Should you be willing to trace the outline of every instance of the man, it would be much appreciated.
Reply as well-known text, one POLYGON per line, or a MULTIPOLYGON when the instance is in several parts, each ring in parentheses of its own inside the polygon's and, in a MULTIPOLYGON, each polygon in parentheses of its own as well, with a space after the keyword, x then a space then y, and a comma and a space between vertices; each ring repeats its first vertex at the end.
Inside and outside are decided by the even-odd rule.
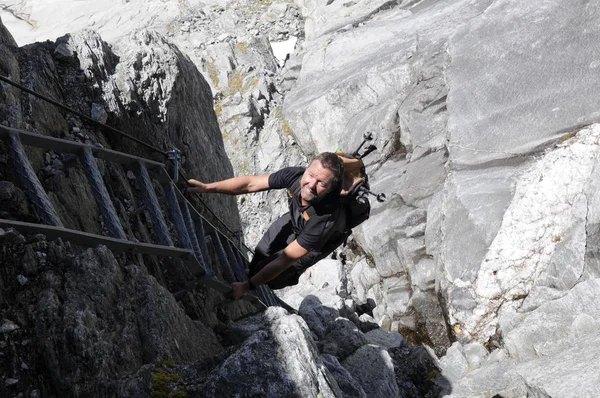
POLYGON ((287 188, 289 196, 289 211, 272 224, 256 247, 255 254, 249 266, 250 270, 249 282, 237 282, 232 284, 234 299, 238 299, 250 290, 259 285, 266 284, 275 289, 296 284, 299 276, 304 270, 329 254, 340 244, 345 228, 345 213, 338 200, 338 196, 344 172, 343 163, 335 153, 324 152, 317 156, 308 168, 296 167, 287 167, 272 174, 261 176, 242 176, 212 183, 203 183, 194 179, 188 180, 189 191, 201 193, 221 193, 234 195, 287 188))

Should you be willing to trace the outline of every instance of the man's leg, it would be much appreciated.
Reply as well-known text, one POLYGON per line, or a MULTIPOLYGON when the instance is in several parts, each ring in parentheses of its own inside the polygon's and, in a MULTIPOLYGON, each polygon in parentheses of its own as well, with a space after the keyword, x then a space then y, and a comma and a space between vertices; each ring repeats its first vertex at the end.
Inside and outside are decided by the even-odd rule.
POLYGON ((265 233, 259 242, 255 249, 255 253, 249 265, 249 276, 252 277, 271 261, 279 255, 280 255, 287 245, 293 241, 294 237, 293 228, 290 214, 286 213, 276 220, 265 233))

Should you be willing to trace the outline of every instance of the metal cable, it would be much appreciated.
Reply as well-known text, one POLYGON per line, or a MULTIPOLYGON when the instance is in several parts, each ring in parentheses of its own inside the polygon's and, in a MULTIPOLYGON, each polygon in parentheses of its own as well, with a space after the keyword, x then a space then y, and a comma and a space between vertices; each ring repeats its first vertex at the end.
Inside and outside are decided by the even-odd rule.
POLYGON ((60 103, 42 95, 19 84, 14 82, 2 75, 0 75, 0 80, 43 100, 50 103, 91 123, 115 133, 122 135, 147 148, 157 152, 166 157, 169 155, 166 152, 124 132, 109 126, 70 108, 60 103))
MULTIPOLYGON (((228 231, 231 236, 231 241, 236 237, 236 233, 231 230, 211 209, 202 199, 196 192, 195 196, 207 211, 228 231)), ((189 178, 185 174, 180 167, 179 172, 180 177, 186 182, 189 178)), ((249 252, 254 254, 254 251, 246 246, 243 242, 239 242, 240 247, 241 246, 249 252)), ((241 252, 240 248, 236 247, 239 245, 233 244, 239 252, 241 252)))

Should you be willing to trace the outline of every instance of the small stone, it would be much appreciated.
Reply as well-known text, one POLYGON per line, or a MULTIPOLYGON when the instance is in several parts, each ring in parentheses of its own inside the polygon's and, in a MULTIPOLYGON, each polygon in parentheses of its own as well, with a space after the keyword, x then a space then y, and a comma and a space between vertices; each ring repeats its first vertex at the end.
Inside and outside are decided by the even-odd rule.
POLYGON ((28 283, 28 279, 23 275, 19 274, 17 277, 18 282, 23 286, 28 283))
POLYGON ((21 369, 24 370, 29 370, 29 366, 26 363, 22 362, 21 363, 21 369))
POLYGON ((344 304, 345 306, 353 311, 355 311, 356 305, 355 301, 353 299, 347 298, 349 299, 344 299, 344 304))
POLYGON ((134 180, 136 178, 134 173, 132 173, 134 172, 130 170, 128 171, 127 172, 127 178, 131 180, 134 180))
POLYGON ((105 109, 102 105, 96 103, 92 103, 91 112, 91 117, 95 120, 101 123, 106 123, 107 119, 108 119, 108 115, 105 109))
POLYGON ((27 340, 23 340, 21 343, 22 346, 26 346, 29 345, 30 341, 26 339, 27 340))
POLYGON ((74 134, 78 134, 81 133, 81 129, 78 127, 73 127, 73 129, 72 130, 74 134))
POLYGON ((10 378, 9 378, 5 380, 5 386, 10 387, 16 385, 19 381, 18 379, 10 378))

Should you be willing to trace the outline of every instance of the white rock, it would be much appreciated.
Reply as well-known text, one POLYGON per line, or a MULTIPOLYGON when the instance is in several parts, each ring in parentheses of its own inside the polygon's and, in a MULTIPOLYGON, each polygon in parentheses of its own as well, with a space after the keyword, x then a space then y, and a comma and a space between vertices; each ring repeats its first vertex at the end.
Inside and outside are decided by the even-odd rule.
POLYGON ((447 351, 446 355, 439 360, 442 368, 442 374, 451 381, 457 381, 467 374, 469 370, 469 366, 464 354, 462 347, 459 342, 455 342, 447 351))

